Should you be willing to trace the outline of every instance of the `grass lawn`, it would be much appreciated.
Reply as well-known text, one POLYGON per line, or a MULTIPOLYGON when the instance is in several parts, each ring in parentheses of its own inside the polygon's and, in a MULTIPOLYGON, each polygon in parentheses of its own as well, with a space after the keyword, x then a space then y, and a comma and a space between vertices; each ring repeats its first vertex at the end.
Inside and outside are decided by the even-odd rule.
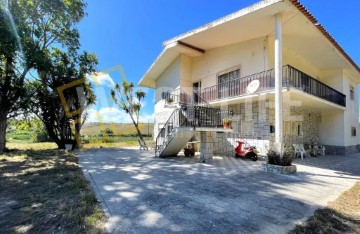
POLYGON ((319 209, 315 211, 314 215, 307 220, 305 224, 301 225, 297 225, 294 230, 289 233, 311 233, 315 234, 320 233, 340 233, 344 234, 349 233, 360 233, 360 182, 357 182, 351 189, 345 192, 338 198, 333 202, 329 203, 328 207, 323 209, 319 209))
MULTIPOLYGON (((9 149, 28 150, 35 150, 52 149, 57 148, 56 144, 51 142, 47 143, 29 143, 21 142, 13 143, 15 142, 11 142, 6 144, 9 149)), ((139 144, 137 140, 133 140, 135 141, 128 141, 112 143, 91 143, 83 144, 83 149, 100 148, 100 147, 104 148, 121 147, 139 147, 139 144)), ((153 141, 146 141, 146 142, 148 146, 152 146, 154 145, 153 141)))
POLYGON ((106 218, 97 201, 94 193, 79 167, 76 155, 61 150, 51 149, 55 147, 54 143, 28 144, 10 144, 7 145, 10 149, 15 147, 22 150, 14 150, 5 154, 0 154, 0 233, 106 233, 105 226, 106 218))

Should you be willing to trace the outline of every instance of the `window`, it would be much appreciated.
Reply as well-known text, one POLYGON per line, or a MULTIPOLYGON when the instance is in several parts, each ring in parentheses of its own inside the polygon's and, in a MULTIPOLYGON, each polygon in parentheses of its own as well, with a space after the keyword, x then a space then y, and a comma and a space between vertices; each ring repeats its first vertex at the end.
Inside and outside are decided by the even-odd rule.
POLYGON ((351 127, 351 136, 355 137, 356 135, 356 127, 351 127))
POLYGON ((274 125, 270 125, 270 133, 275 133, 275 126, 274 125))
POLYGON ((354 89, 351 85, 350 90, 350 99, 353 100, 354 100, 354 89))
POLYGON ((303 134, 303 127, 301 122, 292 122, 291 133, 292 136, 302 136, 303 134))
POLYGON ((237 70, 234 70, 230 72, 225 73, 218 76, 218 84, 222 84, 236 79, 239 78, 240 74, 240 69, 235 69, 237 70))
POLYGON ((161 95, 162 99, 166 99, 170 97, 170 91, 165 91, 167 92, 162 92, 161 95))
POLYGON ((301 134, 301 126, 299 123, 297 126, 297 135, 300 136, 301 134))
POLYGON ((236 91, 237 91, 239 86, 239 82, 234 80, 238 79, 240 76, 240 69, 237 69, 226 73, 224 73, 218 76, 218 96, 219 98, 223 98, 231 96, 237 94, 236 91))

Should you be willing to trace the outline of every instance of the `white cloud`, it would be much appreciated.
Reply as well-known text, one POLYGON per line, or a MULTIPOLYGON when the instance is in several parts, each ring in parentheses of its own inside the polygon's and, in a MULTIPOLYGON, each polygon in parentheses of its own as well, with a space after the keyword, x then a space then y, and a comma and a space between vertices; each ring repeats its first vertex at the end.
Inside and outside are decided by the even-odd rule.
POLYGON ((109 74, 105 73, 102 73, 101 72, 91 75, 88 76, 88 79, 97 86, 106 86, 110 88, 111 88, 115 87, 115 83, 109 74))
MULTIPOLYGON (((132 122, 130 117, 126 112, 121 110, 117 108, 106 107, 104 108, 99 109, 101 110, 89 109, 88 112, 88 116, 86 122, 96 122, 115 123, 130 123, 132 122)), ((154 114, 141 113, 140 118, 140 122, 153 122, 154 120, 154 114)))
POLYGON ((149 123, 154 122, 154 114, 140 114, 140 122, 145 122, 143 123, 151 122, 149 123))
POLYGON ((145 102, 144 100, 142 103, 142 108, 144 108, 147 104, 146 100, 145 102))

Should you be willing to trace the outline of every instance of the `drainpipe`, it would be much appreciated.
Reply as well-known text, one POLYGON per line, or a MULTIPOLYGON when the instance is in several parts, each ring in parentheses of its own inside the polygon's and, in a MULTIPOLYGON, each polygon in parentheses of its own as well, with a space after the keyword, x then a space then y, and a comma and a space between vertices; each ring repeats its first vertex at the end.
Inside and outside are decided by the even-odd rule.
POLYGON ((275 14, 275 150, 281 154, 282 150, 283 125, 282 106, 283 103, 282 98, 282 17, 281 13, 275 14))

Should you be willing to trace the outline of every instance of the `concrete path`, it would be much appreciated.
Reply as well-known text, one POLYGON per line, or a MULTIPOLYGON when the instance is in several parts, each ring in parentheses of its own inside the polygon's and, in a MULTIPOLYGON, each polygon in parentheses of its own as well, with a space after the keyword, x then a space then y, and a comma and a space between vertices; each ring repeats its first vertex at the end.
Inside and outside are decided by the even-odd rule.
POLYGON ((318 208, 324 206, 353 185, 360 177, 360 153, 348 156, 325 156, 296 161, 299 172, 295 175, 287 176, 264 172, 260 171, 261 160, 256 162, 226 157, 216 157, 212 165, 197 163, 197 158, 188 159, 183 157, 168 159, 154 158, 153 152, 130 149, 95 149, 79 152, 80 163, 86 176, 90 180, 96 191, 98 198, 109 217, 108 230, 112 233, 167 233, 172 232, 195 233, 285 233, 293 228, 295 224, 305 220, 318 208))

